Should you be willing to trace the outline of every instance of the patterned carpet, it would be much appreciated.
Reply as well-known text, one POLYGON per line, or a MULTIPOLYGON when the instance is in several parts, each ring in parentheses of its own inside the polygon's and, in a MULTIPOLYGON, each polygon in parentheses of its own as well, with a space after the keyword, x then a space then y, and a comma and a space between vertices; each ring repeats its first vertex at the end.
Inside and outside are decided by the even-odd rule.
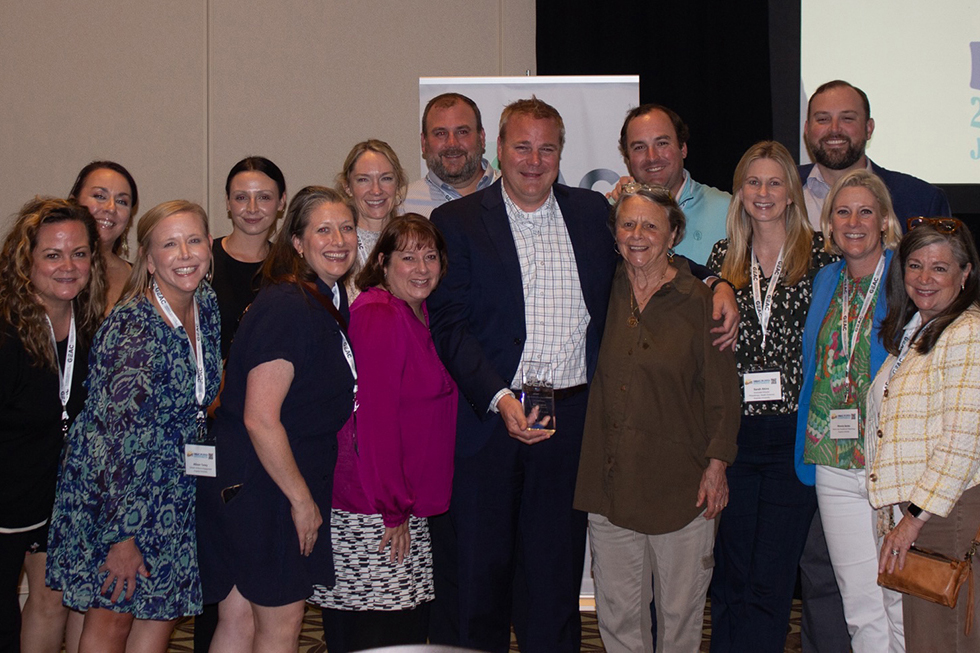
MULTIPOLYGON (((308 608, 305 616, 303 630, 300 637, 299 652, 304 653, 328 653, 322 641, 322 628, 319 611, 308 608)), ((582 640, 581 652, 604 651, 594 613, 583 611, 582 640)), ((193 619, 187 619, 179 622, 168 651, 172 653, 193 653, 193 619)), ((794 600, 790 624, 790 629, 785 648, 785 653, 797 653, 801 651, 800 638, 800 604, 798 600, 794 600)), ((709 649, 711 629, 710 613, 706 605, 705 623, 701 651, 706 653, 709 649)), ((512 640, 511 651, 519 651, 516 642, 512 640)))

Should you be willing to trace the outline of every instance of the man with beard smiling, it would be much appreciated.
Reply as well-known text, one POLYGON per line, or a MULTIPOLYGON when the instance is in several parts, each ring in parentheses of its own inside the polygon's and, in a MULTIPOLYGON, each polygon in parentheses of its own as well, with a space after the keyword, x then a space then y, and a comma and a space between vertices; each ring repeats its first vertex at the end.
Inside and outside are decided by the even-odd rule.
POLYGON ((487 187, 500 175, 483 157, 485 150, 485 134, 479 109, 472 99, 457 93, 445 93, 435 97, 426 104, 422 119, 421 147, 428 169, 427 175, 409 186, 402 208, 403 213, 413 212, 428 217, 434 208, 487 187))
POLYGON ((896 215, 904 230, 906 218, 921 216, 951 216, 950 207, 942 191, 922 180, 907 174, 887 170, 875 164, 865 154, 866 145, 873 133, 875 124, 870 115, 870 104, 866 94, 860 89, 843 80, 834 80, 819 86, 809 100, 807 118, 804 125, 804 139, 808 153, 814 163, 799 167, 809 219, 815 230, 820 231, 820 215, 825 198, 836 180, 852 170, 862 168, 870 169, 883 180, 891 195, 896 215))
MULTIPOLYGON (((421 149, 428 168, 426 176, 410 185, 401 209, 403 213, 417 213, 428 218, 435 208, 488 187, 500 176, 483 156, 485 149, 485 133, 479 108, 473 100, 459 93, 445 93, 432 98, 427 104, 422 115, 421 149)), ((433 541, 434 577, 437 599, 430 607, 429 638, 434 644, 451 644, 458 640, 458 622, 453 606, 457 600, 458 582, 456 571, 455 531, 447 514, 429 518, 429 526, 433 541)))
MULTIPOLYGON (((865 154, 866 146, 874 131, 874 121, 870 116, 870 104, 865 92, 843 80, 834 80, 819 86, 809 100, 807 119, 804 126, 804 138, 809 155, 815 163, 799 167, 809 219, 815 230, 820 231, 820 217, 825 199, 834 183, 849 171, 863 168, 871 170, 883 180, 891 195, 896 216, 904 229, 906 218, 920 216, 951 216, 949 203, 941 190, 913 176, 884 169, 872 162, 865 154)), ((801 642, 804 653, 849 650, 851 643, 844 616, 841 596, 832 567, 819 511, 815 514, 800 563, 802 598, 801 642)))

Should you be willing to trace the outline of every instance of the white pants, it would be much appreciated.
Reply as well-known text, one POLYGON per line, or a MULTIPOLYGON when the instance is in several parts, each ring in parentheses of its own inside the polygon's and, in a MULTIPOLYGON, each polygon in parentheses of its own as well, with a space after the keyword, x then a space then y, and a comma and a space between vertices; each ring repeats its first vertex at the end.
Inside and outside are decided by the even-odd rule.
POLYGON ((874 510, 869 503, 865 469, 839 469, 821 465, 816 465, 816 490, 820 514, 835 575, 842 596, 844 612, 854 653, 905 653, 902 594, 877 586, 878 558, 881 542, 877 534, 877 522, 874 510))
POLYGON ((713 550, 716 522, 699 516, 681 530, 661 535, 648 535, 616 526, 603 516, 589 513, 589 531, 599 628, 605 650, 610 653, 641 653, 653 650, 650 611, 651 594, 655 594, 657 617, 657 650, 672 653, 696 653, 700 650, 706 594, 713 570, 713 550))

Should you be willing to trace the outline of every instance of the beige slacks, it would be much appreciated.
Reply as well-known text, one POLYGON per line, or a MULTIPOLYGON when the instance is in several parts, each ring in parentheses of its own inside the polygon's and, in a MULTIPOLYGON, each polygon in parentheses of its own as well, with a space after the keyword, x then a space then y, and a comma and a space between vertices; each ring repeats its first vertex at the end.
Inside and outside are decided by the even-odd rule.
POLYGON ((682 529, 668 534, 649 535, 616 526, 603 516, 589 513, 589 531, 599 630, 607 653, 645 653, 653 650, 649 604, 653 593, 657 612, 657 650, 673 653, 696 653, 700 650, 705 600, 713 569, 713 550, 716 528, 716 520, 706 520, 700 515, 682 529))

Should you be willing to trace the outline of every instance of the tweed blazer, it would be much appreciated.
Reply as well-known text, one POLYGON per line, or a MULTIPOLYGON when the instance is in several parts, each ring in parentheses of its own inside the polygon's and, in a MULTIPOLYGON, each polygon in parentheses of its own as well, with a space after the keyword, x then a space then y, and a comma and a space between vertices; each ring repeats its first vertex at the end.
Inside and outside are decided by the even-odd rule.
MULTIPOLYGON (((946 328, 930 352, 922 356, 913 348, 889 382, 887 396, 882 399, 878 433, 866 433, 866 437, 878 437, 878 451, 868 475, 869 500, 876 507, 909 501, 929 512, 944 517, 948 515, 964 491, 980 484, 980 309, 970 308, 946 328)), ((896 357, 888 356, 878 375, 891 373, 896 357)))

